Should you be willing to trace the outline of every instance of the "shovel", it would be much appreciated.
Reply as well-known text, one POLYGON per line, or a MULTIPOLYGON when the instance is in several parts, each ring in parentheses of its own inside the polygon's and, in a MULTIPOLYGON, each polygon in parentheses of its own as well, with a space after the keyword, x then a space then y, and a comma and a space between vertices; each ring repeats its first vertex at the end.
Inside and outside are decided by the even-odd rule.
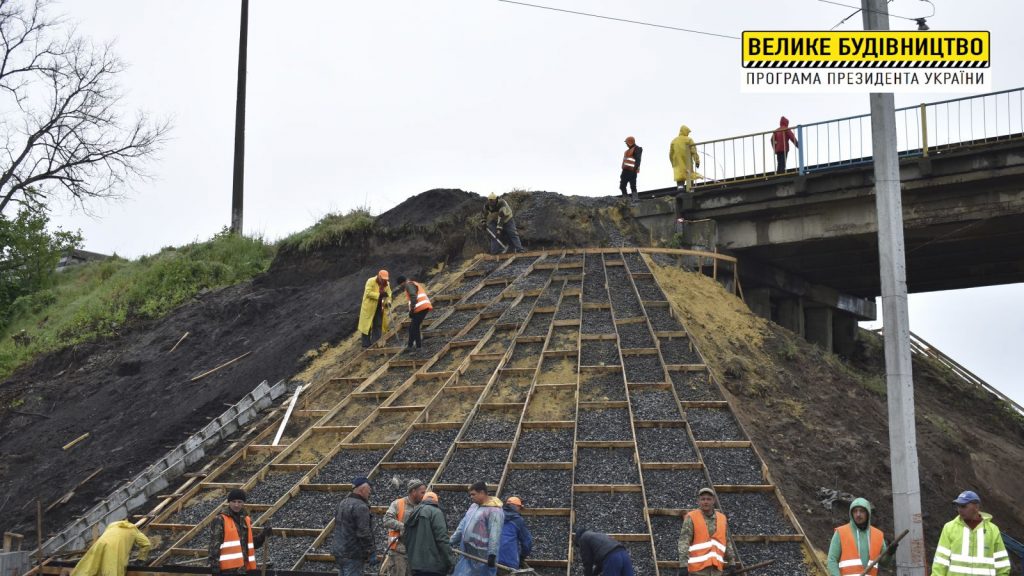
MULTIPOLYGON (((509 567, 501 564, 496 564, 497 567, 507 571, 513 575, 532 576, 536 576, 536 572, 531 568, 518 569, 509 567)), ((456 549, 454 552, 464 557, 481 563, 486 564, 487 560, 466 553, 456 549)))
POLYGON ((871 561, 861 574, 861 576, 864 576, 870 572, 886 555, 890 554, 893 545, 897 544, 902 539, 909 533, 909 530, 904 530, 899 534, 889 546, 886 552, 882 553, 878 557, 871 561))
POLYGON ((743 568, 735 571, 731 573, 733 576, 746 573, 755 570, 766 567, 774 563, 776 559, 770 559, 743 568))
POLYGON ((485 229, 490 236, 502 247, 504 253, 508 252, 508 246, 499 239, 494 232, 492 232, 485 224, 485 229))

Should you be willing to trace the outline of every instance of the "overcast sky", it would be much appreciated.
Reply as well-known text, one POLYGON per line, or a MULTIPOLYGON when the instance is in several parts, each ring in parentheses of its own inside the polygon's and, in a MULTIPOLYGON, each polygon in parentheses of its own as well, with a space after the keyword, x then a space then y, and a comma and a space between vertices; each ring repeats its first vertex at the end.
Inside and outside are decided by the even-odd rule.
MULTIPOLYGON (((616 194, 623 137, 633 134, 647 151, 639 179, 641 190, 673 184, 666 152, 681 123, 689 124, 697 141, 772 129, 781 113, 797 124, 868 112, 867 95, 752 95, 739 92, 739 41, 537 10, 491 0, 401 0, 365 2, 251 0, 248 79, 245 232, 277 239, 308 226, 324 214, 366 205, 378 213, 423 190, 452 186, 485 194, 519 188, 583 195, 616 194)), ((117 51, 130 66, 123 78, 127 104, 175 120, 170 142, 151 168, 154 180, 139 185, 125 202, 91 206, 96 218, 62 209, 55 222, 84 232, 87 249, 133 257, 210 236, 229 223, 239 0, 76 0, 57 3, 92 39, 117 41, 117 51)), ((911 328, 1023 404, 1022 355, 1012 352, 1024 340, 1023 285, 910 296, 911 328)), ((534 3, 737 36, 745 29, 830 29, 853 10, 817 0, 725 0, 714 2, 687 0, 538 0, 534 3)), ((1024 13, 1020 0, 936 1, 932 29, 992 30, 994 90, 1024 86, 1024 46, 1018 26, 1024 13)), ((894 0, 890 13, 911 17, 930 15, 931 5, 920 0, 894 0)), ((952 95, 896 95, 897 107, 958 96, 952 95)), ((914 29, 913 22, 892 18, 892 29, 914 29)), ((860 29, 859 14, 839 29, 860 29)))

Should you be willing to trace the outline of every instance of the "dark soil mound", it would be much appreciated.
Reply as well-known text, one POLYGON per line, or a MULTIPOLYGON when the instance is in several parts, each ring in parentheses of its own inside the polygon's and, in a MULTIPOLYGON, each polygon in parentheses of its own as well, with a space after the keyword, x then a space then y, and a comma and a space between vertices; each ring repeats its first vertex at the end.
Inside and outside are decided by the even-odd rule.
POLYGON ((399 228, 407 226, 417 226, 427 222, 436 220, 439 215, 445 215, 455 213, 461 213, 467 208, 474 211, 480 211, 482 199, 479 195, 457 189, 434 189, 411 197, 398 206, 382 214, 377 220, 378 225, 388 228, 399 228))

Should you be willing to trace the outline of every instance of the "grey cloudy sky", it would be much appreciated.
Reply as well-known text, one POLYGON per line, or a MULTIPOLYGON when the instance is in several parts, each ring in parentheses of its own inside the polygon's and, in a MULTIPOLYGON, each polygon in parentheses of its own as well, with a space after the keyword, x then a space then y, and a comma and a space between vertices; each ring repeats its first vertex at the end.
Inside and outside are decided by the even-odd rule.
MULTIPOLYGON (((681 122, 689 125, 698 141, 772 129, 781 113, 797 124, 868 112, 865 95, 757 95, 740 93, 739 41, 547 12, 488 0, 395 0, 384 2, 289 1, 251 0, 246 177, 245 232, 276 239, 308 226, 325 213, 366 206, 380 213, 414 194, 434 187, 457 187, 481 193, 523 188, 581 195, 615 194, 623 136, 631 133, 647 151, 639 181, 641 189, 672 185, 666 151, 681 122)), ((151 170, 154 180, 140 184, 127 201, 92 206, 95 218, 68 209, 57 212, 56 223, 84 231, 87 249, 133 257, 211 236, 229 222, 239 0, 73 0, 56 4, 96 40, 116 39, 118 52, 131 67, 123 79, 127 104, 175 119, 171 140, 151 170)), ((1012 352, 1024 336, 1022 285, 911 296, 912 329, 1024 404, 1021 355, 1012 352)), ((688 0, 537 0, 540 4, 734 35, 746 29, 829 29, 853 10, 816 0, 723 0, 715 2, 688 0)), ((1024 86, 1024 41, 1018 27, 1024 12, 1019 0, 936 1, 932 29, 992 30, 994 90, 1024 86)), ((890 13, 912 17, 930 14, 932 6, 919 0, 894 0, 890 13)), ((896 95, 897 107, 956 96, 950 95, 896 95)), ((914 29, 913 22, 893 18, 892 29, 914 29)), ((860 29, 857 15, 839 29, 860 29)))

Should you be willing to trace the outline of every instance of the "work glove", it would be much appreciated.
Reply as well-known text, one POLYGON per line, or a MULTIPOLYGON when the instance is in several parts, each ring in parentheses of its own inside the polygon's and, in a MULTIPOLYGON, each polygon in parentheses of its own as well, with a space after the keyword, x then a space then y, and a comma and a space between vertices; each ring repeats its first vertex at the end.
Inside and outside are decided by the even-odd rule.
POLYGON ((492 554, 490 554, 487 558, 487 566, 490 568, 494 568, 496 565, 496 555, 492 554))
POLYGON ((888 544, 887 549, 887 554, 891 556, 893 556, 896 554, 899 544, 898 542, 892 542, 888 544))

